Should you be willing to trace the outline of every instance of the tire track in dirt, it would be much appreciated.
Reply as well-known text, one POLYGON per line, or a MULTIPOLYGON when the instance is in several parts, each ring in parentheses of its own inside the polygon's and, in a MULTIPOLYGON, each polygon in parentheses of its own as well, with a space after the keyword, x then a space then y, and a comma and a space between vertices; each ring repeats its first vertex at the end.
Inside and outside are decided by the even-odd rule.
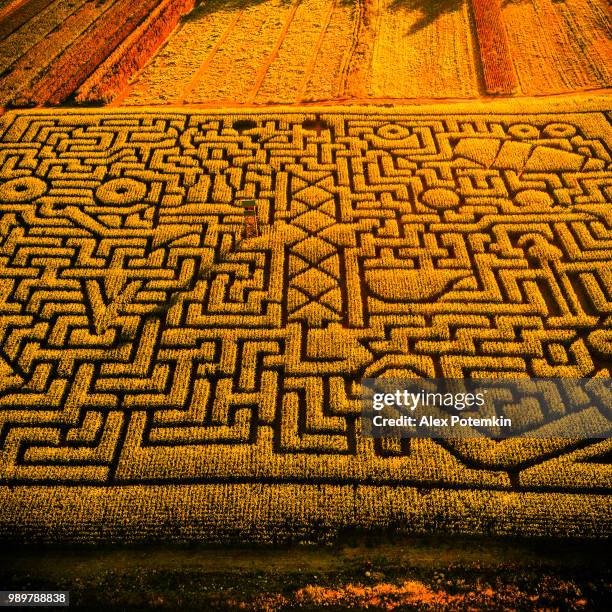
MULTIPOLYGON (((312 75, 310 73, 314 62, 318 62, 319 68, 328 58, 321 51, 322 40, 327 39, 330 35, 327 28, 337 0, 301 0, 296 12, 277 55, 267 71, 265 77, 254 101, 255 104, 285 103, 292 104, 300 100, 312 75)), ((326 76, 333 74, 330 70, 326 76)))
POLYGON ((318 57, 322 47, 323 41, 328 30, 332 16, 337 5, 337 0, 333 0, 331 3, 322 28, 318 38, 309 63, 304 74, 302 85, 294 101, 299 102, 303 99, 318 57))
POLYGON ((253 103, 271 65, 278 55, 279 50, 285 39, 290 26, 295 16, 297 10, 301 3, 301 0, 296 0, 293 5, 285 21, 283 28, 280 33, 274 47, 270 53, 267 59, 259 69, 255 78, 255 83, 251 92, 247 101, 253 103))
MULTIPOLYGON (((294 3, 286 0, 268 0, 260 2, 247 2, 243 0, 239 5, 245 7, 245 14, 228 36, 213 58, 186 102, 190 103, 231 100, 238 104, 245 104, 249 102, 261 68, 275 48, 288 16, 292 11, 294 3)), ((206 31, 201 30, 202 38, 207 36, 206 31)))
POLYGON ((357 23, 359 16, 359 2, 348 2, 344 0, 339 0, 332 12, 330 20, 322 39, 318 54, 303 94, 303 102, 331 100, 338 100, 341 96, 342 83, 344 79, 343 73, 352 54, 356 39, 357 23))
POLYGON ((245 12, 245 8, 237 13, 233 20, 230 23, 212 49, 204 62, 197 71, 187 86, 184 88, 176 102, 179 104, 184 104, 189 96, 196 88, 199 84, 202 77, 210 66, 218 51, 222 46, 230 35, 232 31, 245 12))
POLYGON ((357 17, 355 21, 350 50, 342 66, 338 92, 339 98, 350 97, 367 97, 367 86, 369 74, 369 67, 372 55, 373 42, 376 35, 377 27, 376 15, 378 11, 377 0, 357 0, 357 17))

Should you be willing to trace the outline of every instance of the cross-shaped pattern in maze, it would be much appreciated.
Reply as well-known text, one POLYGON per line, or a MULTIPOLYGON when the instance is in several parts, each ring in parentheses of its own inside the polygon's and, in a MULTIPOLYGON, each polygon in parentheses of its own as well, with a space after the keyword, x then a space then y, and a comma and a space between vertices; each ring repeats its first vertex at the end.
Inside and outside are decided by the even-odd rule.
POLYGON ((243 113, 93 112, 15 112, 4 116, 0 148, 0 478, 15 483, 203 482, 266 479, 308 482, 384 482, 502 489, 610 487, 610 443, 551 440, 374 442, 360 437, 359 379, 368 377, 508 375, 542 377, 609 376, 612 362, 612 178, 610 122, 604 113, 509 115, 413 115, 397 112, 243 113), (244 238, 242 199, 256 200, 260 236, 244 238))

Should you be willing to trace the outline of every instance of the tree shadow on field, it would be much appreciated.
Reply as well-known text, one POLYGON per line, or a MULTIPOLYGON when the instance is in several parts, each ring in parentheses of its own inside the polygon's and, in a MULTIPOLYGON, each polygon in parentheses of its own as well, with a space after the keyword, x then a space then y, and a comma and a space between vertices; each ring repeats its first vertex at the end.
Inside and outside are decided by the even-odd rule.
MULTIPOLYGON (((183 17, 183 21, 187 22, 191 21, 195 21, 207 15, 222 11, 229 12, 237 12, 255 5, 266 3, 272 0, 198 0, 193 10, 183 17)), ((294 0, 280 0, 280 4, 290 4, 294 0)))
MULTIPOLYGON (((502 2, 502 6, 514 5, 530 3, 533 3, 533 0, 503 0, 502 2)), ((564 3, 567 1, 565 0, 552 0, 553 5, 554 4, 559 4, 564 3)))
POLYGON ((405 10, 412 11, 417 11, 421 13, 421 18, 411 27, 409 34, 415 33, 431 24, 442 15, 455 12, 461 9, 467 0, 393 0, 387 9, 393 11, 405 10))

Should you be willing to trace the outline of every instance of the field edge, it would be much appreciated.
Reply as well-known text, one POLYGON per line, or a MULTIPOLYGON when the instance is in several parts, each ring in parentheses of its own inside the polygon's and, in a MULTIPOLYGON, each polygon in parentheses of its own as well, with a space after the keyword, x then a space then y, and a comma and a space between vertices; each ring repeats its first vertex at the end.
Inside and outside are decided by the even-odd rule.
POLYGON ((512 537, 545 537, 597 539, 607 538, 612 531, 612 517, 609 513, 609 496, 568 493, 536 493, 440 489, 426 490, 410 487, 351 485, 248 484, 157 485, 129 485, 116 487, 20 486, 0 488, 0 504, 3 508, 0 524, 0 542, 6 545, 13 543, 38 543, 93 544, 105 542, 146 543, 152 539, 178 543, 205 543, 276 544, 329 542, 348 533, 392 533, 396 535, 470 535, 512 537))

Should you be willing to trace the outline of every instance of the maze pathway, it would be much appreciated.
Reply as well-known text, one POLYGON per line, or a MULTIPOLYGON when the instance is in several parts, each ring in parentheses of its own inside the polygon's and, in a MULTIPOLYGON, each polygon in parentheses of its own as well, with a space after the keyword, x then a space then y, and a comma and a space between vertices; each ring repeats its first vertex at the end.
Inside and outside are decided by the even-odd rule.
POLYGON ((180 540, 273 540, 317 537, 349 527, 396 527, 401 530, 588 536, 610 532, 611 441, 561 439, 372 441, 361 436, 359 382, 363 377, 422 376, 610 377, 612 362, 612 132, 606 97, 584 97, 546 102, 383 108, 319 108, 255 111, 99 110, 10 112, 0 124, 0 539, 89 540, 106 537, 132 541, 157 535, 180 540), (242 199, 255 199, 260 235, 246 237, 242 199))

